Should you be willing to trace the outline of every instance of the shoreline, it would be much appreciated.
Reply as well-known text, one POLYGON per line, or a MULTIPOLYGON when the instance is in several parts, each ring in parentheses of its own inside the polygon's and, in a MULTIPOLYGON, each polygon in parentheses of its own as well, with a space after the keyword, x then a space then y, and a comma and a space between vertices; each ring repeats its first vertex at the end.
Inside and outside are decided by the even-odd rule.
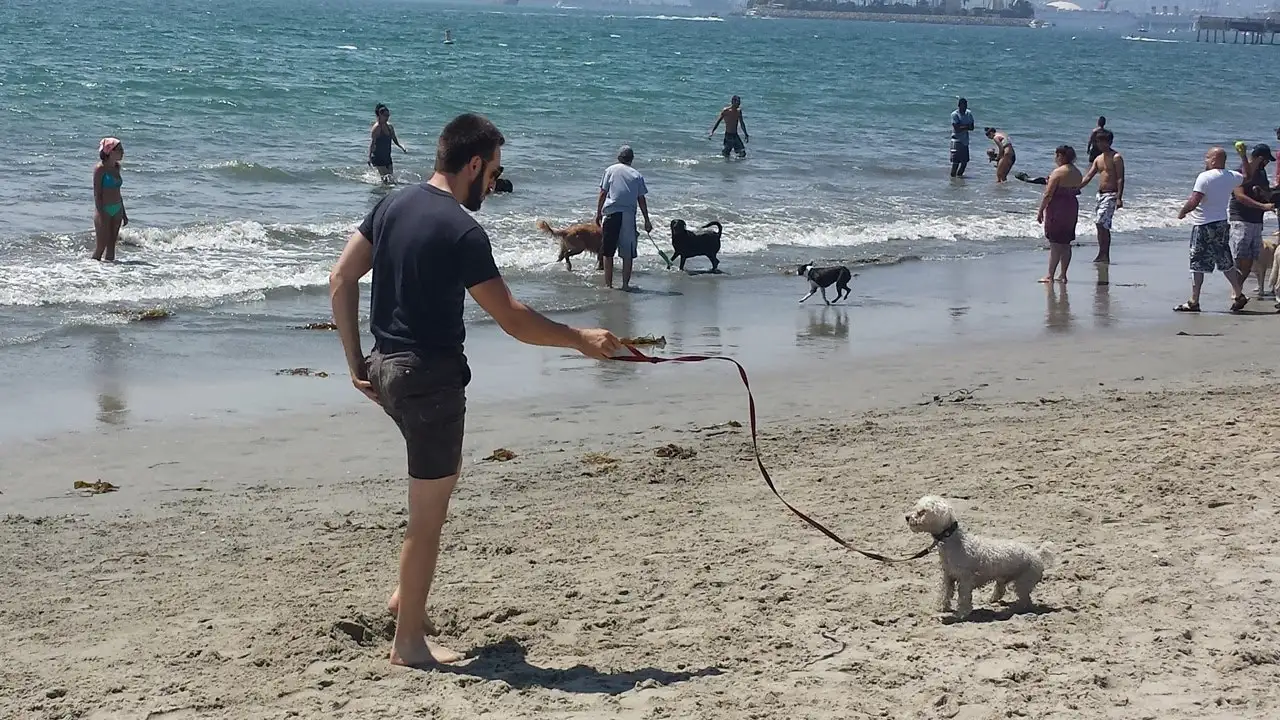
POLYGON ((965 16, 900 14, 882 13, 819 11, 808 11, 762 8, 755 8, 755 17, 791 19, 842 20, 865 22, 910 23, 922 24, 1009 27, 1026 27, 1034 18, 973 17, 965 16))
MULTIPOLYGON (((571 324, 608 327, 620 336, 664 336, 668 344, 657 353, 725 354, 739 359, 754 374, 834 360, 865 360, 912 352, 944 352, 1013 339, 1149 328, 1176 320, 1168 310, 1185 294, 1185 251, 1171 242, 1117 246, 1118 263, 1106 269, 1077 259, 1069 288, 1038 286, 1047 254, 1038 248, 970 260, 906 263, 858 268, 851 301, 826 308, 818 295, 797 306, 805 286, 794 274, 697 276, 648 270, 636 275, 643 293, 601 293, 601 302, 587 309, 552 315, 571 324), (1104 269, 1109 285, 1097 285, 1104 269)), ((139 427, 193 419, 234 422, 298 410, 346 410, 361 400, 349 387, 338 341, 332 332, 296 330, 284 322, 276 329, 258 330, 221 324, 220 318, 235 318, 235 310, 211 316, 94 329, 59 338, 53 363, 46 342, 0 349, 11 371, 0 387, 13 411, 0 421, 0 445, 65 433, 139 427), (278 371, 306 367, 328 377, 280 377, 278 371)), ((520 402, 541 398, 554 406, 560 397, 623 391, 635 368, 600 367, 567 351, 522 347, 490 322, 470 323, 467 350, 475 379, 468 392, 473 403, 520 402)), ((1094 248, 1082 246, 1075 255, 1090 258, 1094 248)))
POLYGON ((845 359, 754 374, 765 462, 788 500, 863 546, 898 555, 921 547, 901 516, 921 494, 947 495, 977 533, 1058 545, 1059 559, 1035 594, 1039 612, 1020 616, 976 596, 975 621, 949 625, 935 613, 936 562, 886 566, 853 557, 795 519, 769 494, 752 463, 745 421, 745 400, 732 369, 646 367, 630 391, 555 408, 533 403, 476 409, 443 551, 432 611, 446 642, 478 656, 464 667, 426 673, 388 667, 385 611, 403 515, 402 447, 390 421, 371 405, 337 413, 297 413, 243 426, 209 423, 55 439, 8 450, 0 539, 10 551, 0 578, 0 678, 19 691, 0 699, 0 714, 51 719, 69 714, 115 720, 165 713, 202 720, 279 716, 314 718, 533 716, 555 720, 658 716, 779 720, 819 708, 834 717, 917 714, 978 718, 1011 710, 1033 718, 1265 718, 1280 708, 1274 665, 1280 630, 1265 611, 1280 573, 1270 561, 1275 454, 1256 450, 1273 431, 1256 414, 1256 393, 1270 386, 1267 318, 1210 316, 1179 319, 1190 332, 1222 332, 1221 337, 1179 337, 1176 324, 1120 335, 1055 336, 951 352, 944 363, 916 352, 870 360, 845 359), (90 466, 121 490, 92 498, 68 493, 70 481, 90 466), (667 442, 695 453, 683 460, 654 457, 667 442), (478 461, 499 445, 517 453, 510 463, 478 461), (1224 343, 1235 357, 1260 359, 1222 365, 1224 343), (85 674, 87 664, 117 670, 85 674))

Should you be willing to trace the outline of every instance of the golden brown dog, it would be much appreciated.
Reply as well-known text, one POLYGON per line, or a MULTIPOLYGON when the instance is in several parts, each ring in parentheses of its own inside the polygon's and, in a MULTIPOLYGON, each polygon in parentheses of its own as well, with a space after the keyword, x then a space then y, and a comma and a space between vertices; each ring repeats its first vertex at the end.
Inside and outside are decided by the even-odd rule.
POLYGON ((572 270, 570 258, 585 252, 591 252, 599 258, 602 248, 603 236, 601 227, 592 222, 579 223, 568 226, 562 229, 555 229, 545 221, 539 220, 537 224, 538 229, 559 239, 560 245, 560 254, 556 261, 565 261, 568 269, 572 270))

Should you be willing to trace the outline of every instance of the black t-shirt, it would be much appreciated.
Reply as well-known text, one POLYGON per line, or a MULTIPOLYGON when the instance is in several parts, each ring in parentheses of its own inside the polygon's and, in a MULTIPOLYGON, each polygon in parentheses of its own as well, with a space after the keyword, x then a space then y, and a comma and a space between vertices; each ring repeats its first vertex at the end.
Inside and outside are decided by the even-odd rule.
MULTIPOLYGON (((1254 176, 1245 178, 1241 186, 1249 197, 1260 202, 1266 202, 1266 192, 1270 187, 1265 167, 1259 167, 1254 176)), ((1246 206, 1238 201, 1233 195, 1230 201, 1229 210, 1229 216, 1231 220, 1255 224, 1263 224, 1265 215, 1265 211, 1246 206)))
POLYGON ((500 276, 487 234, 451 194, 424 183, 388 195, 379 202, 360 225, 359 232, 373 244, 371 307, 370 327, 375 338, 375 349, 384 353, 411 351, 434 355, 462 353, 465 334, 463 321, 464 289, 500 276))

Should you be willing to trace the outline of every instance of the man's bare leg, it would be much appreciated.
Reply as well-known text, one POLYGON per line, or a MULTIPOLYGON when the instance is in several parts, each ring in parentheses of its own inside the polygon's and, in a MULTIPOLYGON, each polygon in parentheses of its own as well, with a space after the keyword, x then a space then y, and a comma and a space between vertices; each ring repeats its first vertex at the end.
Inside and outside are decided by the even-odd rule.
POLYGON ((1199 305, 1201 291, 1204 279, 1204 273, 1192 271, 1193 279, 1190 301, 1192 305, 1199 305))
POLYGON ((613 288, 614 261, 612 255, 604 259, 604 278, 605 286, 611 289, 613 288))
POLYGON ((633 265, 633 259, 629 257, 624 257, 622 261, 622 289, 626 290, 630 289, 630 283, 633 265))
POLYGON ((449 477, 429 480, 410 479, 409 494, 409 518, 400 559, 400 582, 393 599, 399 600, 395 638, 390 655, 391 664, 413 667, 429 666, 434 663, 455 662, 464 658, 461 654, 427 641, 423 634, 426 604, 437 563, 442 527, 447 517, 449 500, 458 478, 456 474, 449 477))
POLYGON ((1110 263, 1109 253, 1111 242, 1111 231, 1099 224, 1096 227, 1099 246, 1098 254, 1092 262, 1099 263, 1110 263))

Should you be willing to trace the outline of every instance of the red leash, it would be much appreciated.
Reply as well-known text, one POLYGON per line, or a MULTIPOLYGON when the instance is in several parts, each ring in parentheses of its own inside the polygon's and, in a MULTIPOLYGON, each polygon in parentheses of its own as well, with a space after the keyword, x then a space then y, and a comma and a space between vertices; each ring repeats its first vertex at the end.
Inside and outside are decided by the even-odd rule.
POLYGON ((626 345, 631 355, 610 358, 618 361, 657 364, 666 363, 693 363, 714 360, 732 363, 738 370, 742 383, 748 394, 750 427, 754 454, 759 472, 769 488, 785 507, 802 520, 848 550, 880 562, 891 563, 905 562, 921 558, 929 553, 939 544, 939 540, 911 556, 900 558, 893 558, 877 553, 863 550, 844 540, 831 530, 790 504, 778 491, 761 458, 758 442, 756 407, 746 371, 740 363, 726 356, 688 355, 666 358, 649 356, 632 346, 626 345))

